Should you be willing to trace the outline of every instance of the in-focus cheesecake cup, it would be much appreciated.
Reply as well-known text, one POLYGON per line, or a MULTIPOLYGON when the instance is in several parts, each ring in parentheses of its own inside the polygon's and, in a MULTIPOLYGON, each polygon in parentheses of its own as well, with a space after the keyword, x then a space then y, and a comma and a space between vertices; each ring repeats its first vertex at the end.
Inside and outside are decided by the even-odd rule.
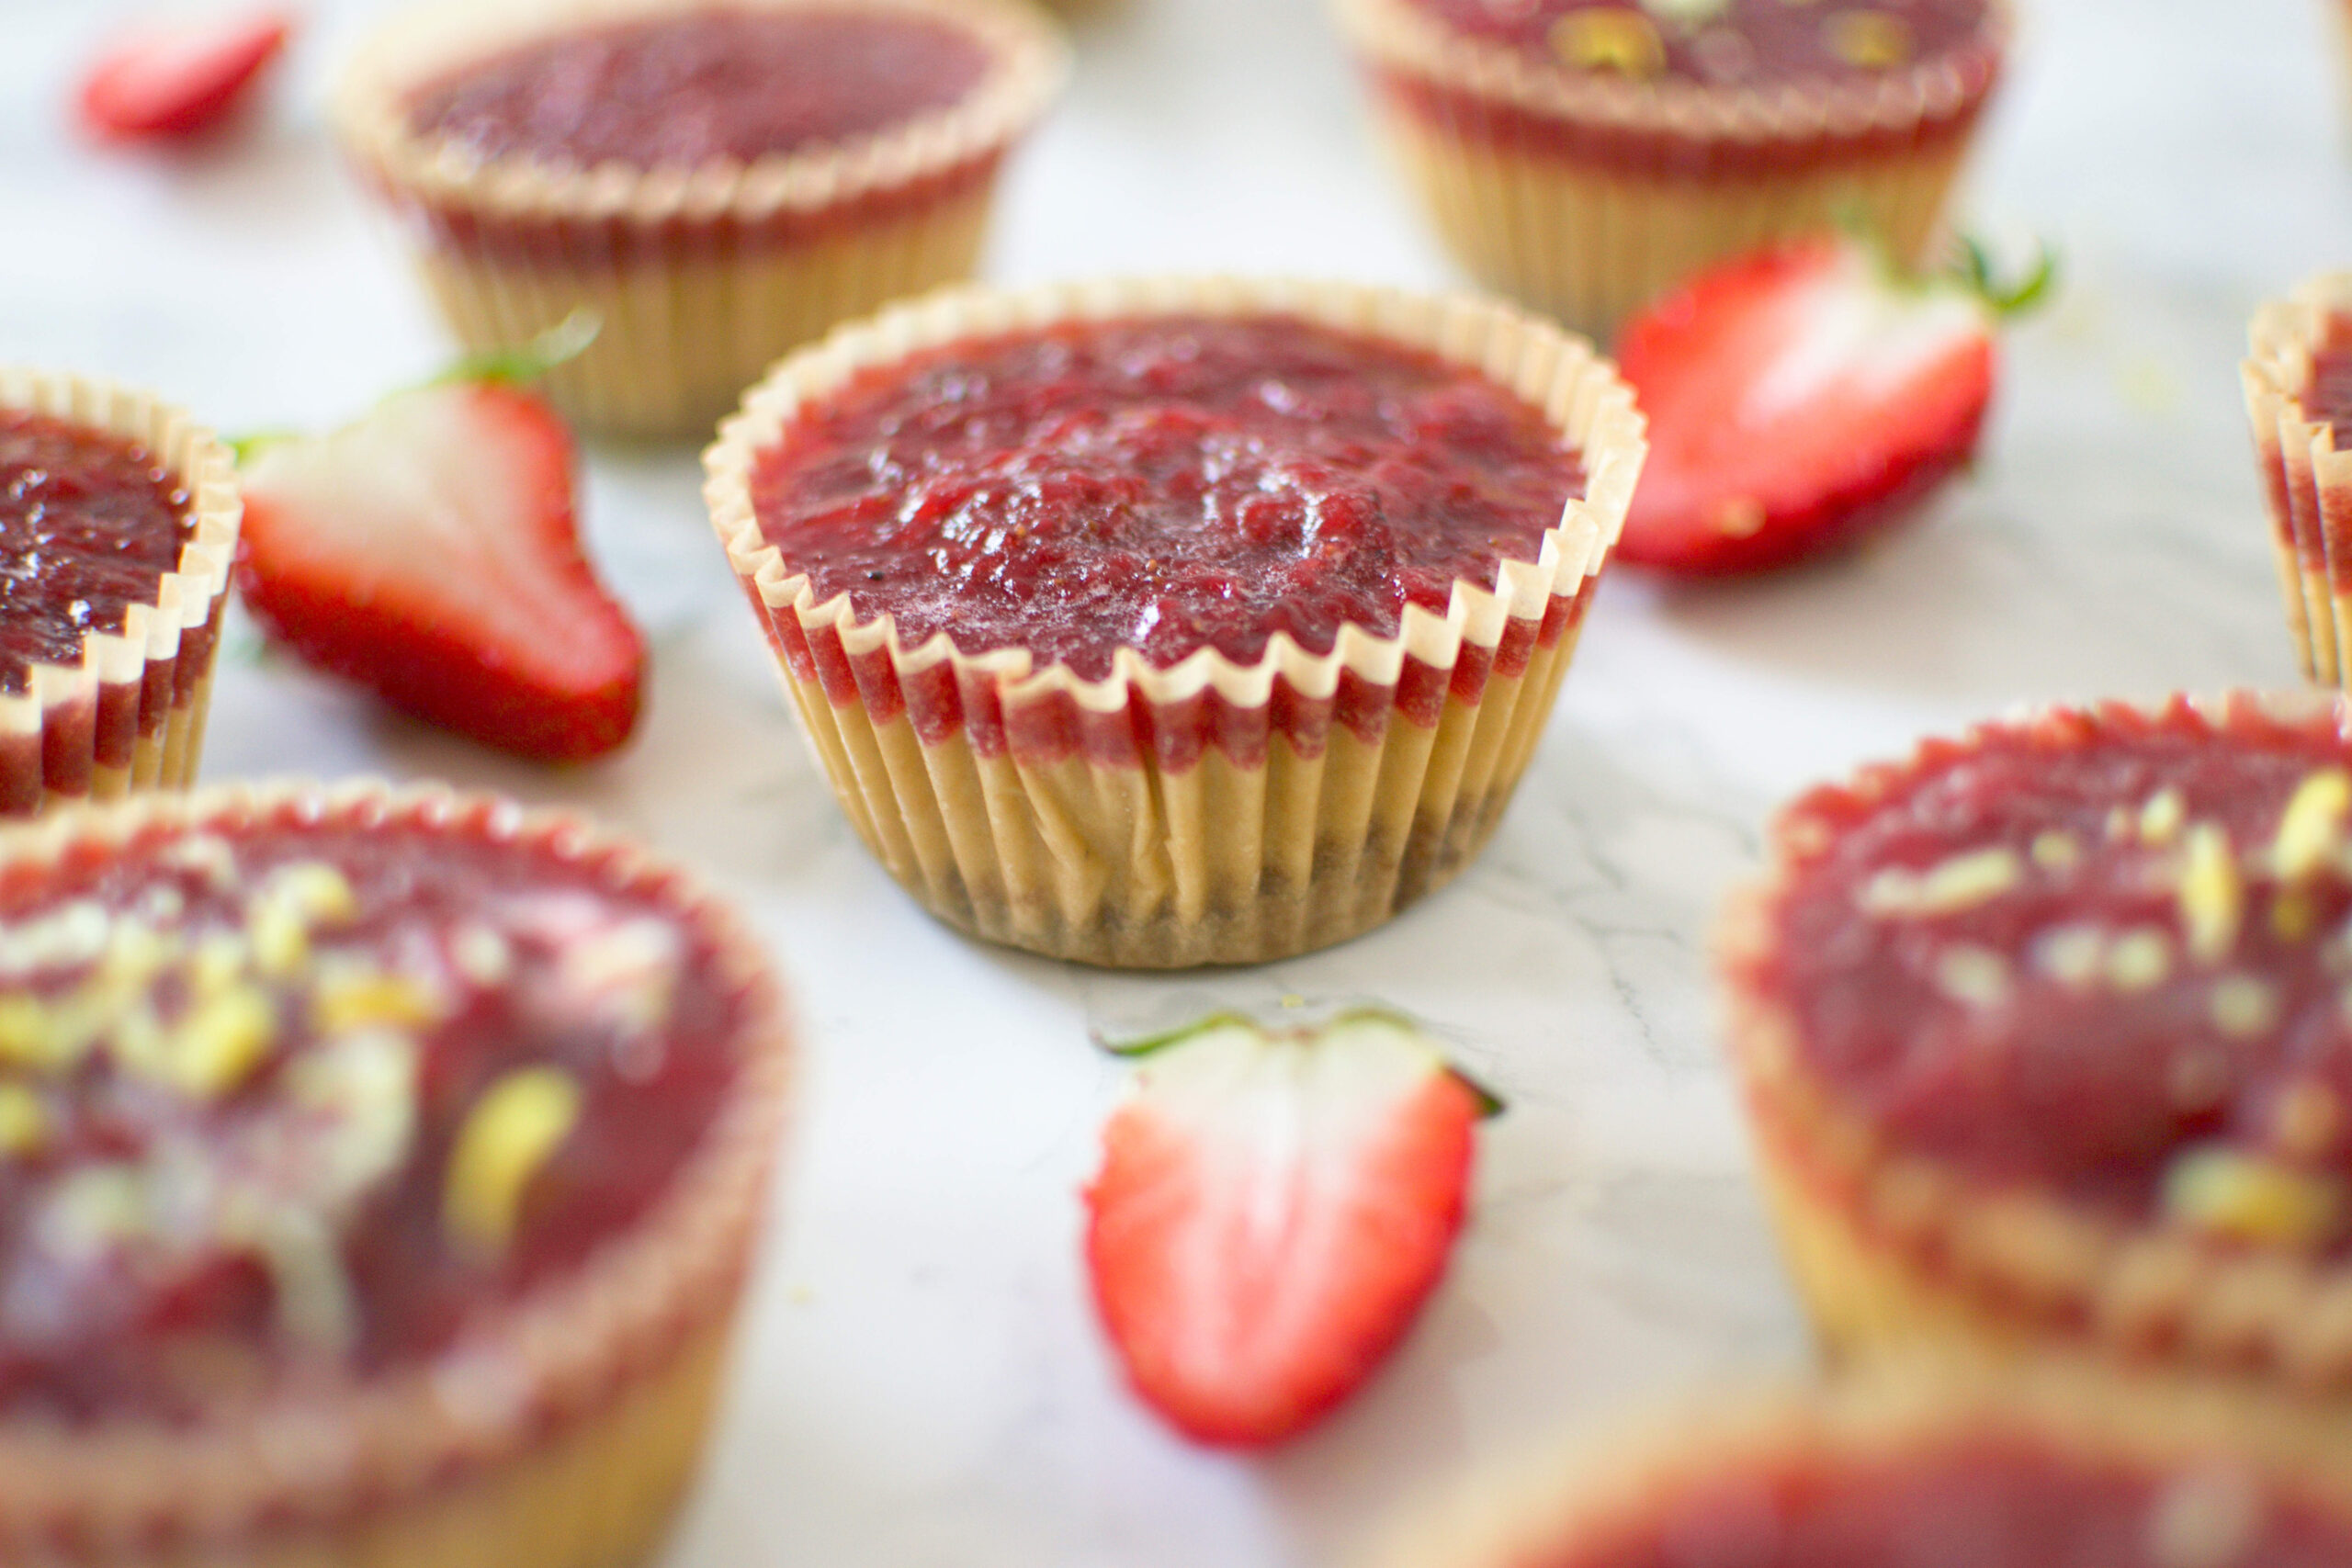
POLYGON ((2352 413, 2352 274, 2329 274, 2305 280, 2288 299, 2263 305, 2249 328, 2249 353, 2240 368, 2279 577, 2283 607, 2305 673, 2316 682, 2342 686, 2352 671, 2352 459, 2337 451, 2335 424, 2352 413))
POLYGON ((0 603, 0 818, 33 816, 52 803, 118 796, 134 790, 185 788, 197 772, 220 626, 243 511, 230 451, 187 415, 141 392, 69 374, 0 367, 0 552, 8 587, 0 603))
POLYGON ((598 433, 645 437, 703 436, 778 355, 885 302, 967 276, 974 270, 1000 166, 1057 93, 1068 62, 1057 25, 1023 0, 539 0, 500 6, 427 0, 397 13, 356 54, 334 99, 337 134, 361 176, 407 229, 424 280, 460 341, 473 352, 518 347, 582 310, 601 323, 596 340, 543 383, 567 414, 598 433))
POLYGON ((2235 694, 2207 701, 2058 709, 1989 725, 1800 797, 1774 824, 1764 880, 1732 902, 1720 943, 1734 1053, 1744 1081, 1763 1181, 1799 1291, 1832 1348, 1874 1351, 1951 1338, 2004 1353, 2029 1347, 2248 1375, 2276 1387, 2338 1397, 2352 1385, 2352 714, 2338 700, 2235 694))
POLYGON ((616 1568, 651 1554, 695 1469, 761 1213, 790 1057, 779 996, 758 942, 684 874, 577 818, 444 789, 364 782, 221 789, 63 812, 0 836, 0 1560, 47 1564, 616 1568))
POLYGON ((1943 235, 1944 209, 2007 53, 2010 19, 2005 0, 1885 0, 1861 6, 1741 0, 1334 0, 1339 18, 1368 77, 1381 136, 1456 261, 1476 280, 1606 341, 1631 310, 1713 262, 1838 224, 1867 230, 1905 263, 1928 260, 1943 235))
POLYGON ((1336 284, 1178 279, 949 294, 886 313, 777 367, 706 457, 713 523, 777 656, 792 702, 853 823, 892 874, 934 914, 979 936, 1057 956, 1135 968, 1261 961, 1349 939, 1451 877, 1486 841, 1532 753, 1645 450, 1629 391, 1587 344, 1497 303, 1336 284), (878 418, 887 457, 819 450, 878 418), (1477 450, 1495 455, 1489 470, 1445 466, 1477 450), (914 414, 876 413, 901 395, 914 414))
POLYGON ((2115 1379, 2043 1364, 2008 1372, 1950 1361, 1893 1367, 1823 1385, 1720 1390, 1626 1427, 1582 1432, 1527 1459, 1468 1476, 1408 1516, 1358 1561, 1363 1568, 2280 1568, 2352 1559, 2352 1469, 2335 1425, 2212 1384, 2154 1379, 2115 1379))

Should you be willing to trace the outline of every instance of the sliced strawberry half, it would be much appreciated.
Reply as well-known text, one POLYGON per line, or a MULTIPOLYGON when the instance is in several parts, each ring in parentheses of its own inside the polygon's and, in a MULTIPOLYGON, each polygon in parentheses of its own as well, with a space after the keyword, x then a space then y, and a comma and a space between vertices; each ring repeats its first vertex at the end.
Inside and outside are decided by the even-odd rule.
POLYGON ((1136 1390, 1181 1431, 1205 1444, 1268 1445, 1301 1431, 1358 1387, 1403 1334, 1442 1274, 1464 1211, 1477 1120, 1493 1107, 1407 1021, 1381 1012, 1353 1012, 1312 1032, 1270 1032, 1241 1017, 1217 1017, 1148 1047, 1134 1093, 1104 1128, 1102 1167, 1088 1192, 1087 1253, 1099 1314, 1136 1390))
POLYGON ((2025 283, 2005 293, 1994 287, 1981 252, 1970 246, 1966 279, 1900 279, 1865 245, 1827 236, 1772 250, 1709 270, 1634 316, 1619 337, 1616 356, 1647 418, 1650 452, 1617 548, 1625 560, 1686 573, 1735 573, 1783 565, 1859 538, 1904 516, 1972 457, 1996 382, 1995 322, 2039 299, 2051 281, 2047 256, 2025 283))
POLYGON ((582 552, 574 519, 571 440, 563 423, 539 398, 508 384, 461 380, 396 393, 355 424, 325 436, 265 444, 246 466, 239 581, 243 601, 268 635, 312 665, 367 685, 401 710, 483 743, 539 761, 579 761, 611 751, 629 736, 639 709, 646 651, 635 626, 597 581, 582 552))
POLYGON ((277 8, 243 11, 173 26, 153 26, 115 41, 90 65, 82 81, 79 101, 83 121, 96 135, 113 140, 173 139, 193 136, 225 119, 286 44, 293 25, 288 16, 277 8))

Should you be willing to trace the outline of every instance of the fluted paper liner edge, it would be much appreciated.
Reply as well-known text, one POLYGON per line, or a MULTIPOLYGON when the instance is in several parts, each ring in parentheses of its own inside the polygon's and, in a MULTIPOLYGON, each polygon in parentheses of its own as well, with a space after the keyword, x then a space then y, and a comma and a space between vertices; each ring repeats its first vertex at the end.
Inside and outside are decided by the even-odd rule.
MULTIPOLYGON (((1630 390, 1587 344, 1497 301, 1335 283, 1227 278, 1118 279, 1016 291, 956 290, 888 310, 780 364, 705 454, 711 519, 735 572, 770 617, 791 615, 803 633, 834 636, 850 657, 883 654, 900 683, 940 668, 994 689, 1005 710, 1054 696, 1083 714, 1119 713, 1132 699, 1163 711, 1211 694, 1241 711, 1263 712, 1280 681, 1306 700, 1332 697, 1346 672, 1378 689, 1395 689, 1410 659, 1446 673, 1467 649, 1496 649, 1513 620, 1541 623, 1556 600, 1579 601, 1601 569, 1621 528, 1645 448, 1630 390), (1089 682, 1059 663, 1038 670, 1025 649, 965 654, 944 632, 907 649, 888 615, 860 623, 844 593, 820 604, 806 575, 792 573, 752 514, 750 470, 795 413, 861 371, 937 345, 1059 322, 1173 314, 1285 314, 1412 346, 1477 369, 1535 406, 1579 451, 1588 480, 1529 561, 1503 560, 1490 582, 1456 581, 1444 615, 1408 604, 1393 637, 1343 626, 1329 653, 1312 654, 1282 632, 1248 665, 1206 648, 1163 670, 1122 648, 1108 676, 1089 682)), ((1061 777, 975 755, 964 728, 933 746, 832 702, 784 667, 787 692, 852 819, 892 872, 937 914, 1014 945, 1126 967, 1254 961, 1340 941, 1386 918, 1379 864, 1348 870, 1371 879, 1355 912, 1292 910, 1287 933, 1204 935, 1209 904, 1259 897, 1269 875, 1312 880, 1318 849, 1358 856, 1384 814, 1442 842, 1382 846, 1382 853, 1442 853, 1446 875, 1476 851, 1530 754, 1575 637, 1541 649, 1515 687, 1470 705, 1452 699, 1419 765, 1391 743, 1397 722, 1369 748, 1340 736, 1290 787, 1285 756, 1244 768, 1210 747, 1186 773, 1072 761, 1061 777), (1105 820, 1136 836, 1132 854, 1083 841, 1047 797, 1114 802, 1105 820), (1177 928, 1171 937, 1080 934, 1165 907, 1177 928), (1227 820, 1237 809, 1253 819, 1194 836, 1175 822, 1179 812, 1227 820), (997 925, 958 904, 1002 900, 1011 909, 997 925), (1353 844, 1326 818, 1331 811, 1359 813, 1353 844), (1432 798, 1461 786, 1476 767, 1478 799, 1432 798), (1177 783, 1227 795, 1195 801, 1169 793, 1177 783), (1263 833, 1256 853, 1235 840, 1263 833), (1454 822, 1456 807, 1485 820, 1454 822)))
MULTIPOLYGON (((2251 1371, 2282 1387, 2340 1393, 2352 1382, 2352 1267, 2274 1249, 2236 1250, 2182 1229, 2103 1215, 2030 1185, 1986 1187, 1941 1162, 1894 1146, 1803 1065, 1796 1018, 1751 980, 1778 944, 1776 908, 1821 848, 1811 811, 1792 811, 1773 827, 1764 874, 1729 899, 1716 936, 1727 1036, 1747 1100, 1761 1175, 1787 1262, 1826 1341, 1849 1351, 1952 1342, 2003 1355, 2032 1348, 2120 1358, 2163 1345, 2166 1362, 2184 1369, 2251 1371)), ((1903 782, 1996 738, 2156 716, 2189 716, 2217 735, 2242 722, 2305 728, 2352 746, 2352 704, 2327 693, 2234 691, 2213 695, 2047 708, 1924 742, 1908 760, 1869 766, 1825 796, 1862 810, 1903 782)))
POLYGON ((721 980, 745 1000, 741 1077, 702 1143, 645 1215, 567 1277, 535 1289, 443 1355, 333 1388, 277 1397, 250 1413, 168 1427, 135 1422, 27 1430, 0 1420, 0 1545, 50 1539, 62 1529, 98 1542, 164 1543, 154 1561, 215 1561, 222 1551, 255 1564, 431 1562, 457 1568, 600 1568, 654 1538, 690 1473, 752 1243, 792 1070, 783 998, 762 946, 742 920, 683 869, 571 812, 526 809, 499 796, 362 778, 325 786, 299 779, 78 807, 0 832, 0 863, 23 868, 130 842, 159 829, 184 833, 277 820, 417 825, 549 848, 561 858, 598 867, 607 883, 653 896, 712 942, 721 980), (567 1480, 618 1489, 571 1496, 567 1480))
POLYGON ((175 570, 161 576, 152 599, 127 605, 121 633, 85 632, 78 665, 33 664, 25 694, 0 694, 0 738, 34 738, 36 779, 0 778, 12 797, 35 795, 45 806, 83 796, 109 799, 135 788, 185 788, 195 775, 219 637, 212 636, 186 702, 175 702, 156 734, 138 736, 130 765, 111 768, 98 763, 95 721, 87 748, 88 791, 59 790, 49 778, 50 752, 72 748, 76 770, 84 766, 70 715, 98 701, 100 687, 142 683, 153 664, 176 664, 185 633, 218 623, 229 586, 243 511, 232 457, 223 444, 180 409, 107 380, 28 367, 0 366, 0 409, 40 414, 131 442, 164 468, 187 492, 190 531, 175 570))
POLYGON ((2352 272, 2308 278, 2287 300, 2265 303, 2249 324, 2249 353, 2241 368, 2244 389, 2278 570, 2283 611, 2306 676, 2325 684, 2342 686, 2352 672, 2352 455, 2337 452, 2331 427, 2310 418, 2302 401, 2332 321, 2352 321, 2352 272))

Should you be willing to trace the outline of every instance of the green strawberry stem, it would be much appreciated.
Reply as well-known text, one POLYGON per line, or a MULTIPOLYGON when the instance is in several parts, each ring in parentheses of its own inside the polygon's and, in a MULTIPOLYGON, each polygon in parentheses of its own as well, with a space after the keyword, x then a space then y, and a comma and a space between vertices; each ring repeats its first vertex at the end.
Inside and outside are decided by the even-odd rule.
POLYGON ((1961 235, 1956 242, 1957 255, 1951 272, 1999 320, 2007 321, 2029 312, 2043 304, 2054 289, 2058 270, 2056 254, 2045 242, 2036 240, 2033 258, 2021 274, 2010 280, 2002 279, 1985 246, 1973 236, 1961 235))
MULTIPOLYGON (((1303 1041, 1361 1021, 1379 1021, 1421 1035, 1419 1024, 1401 1011, 1381 1006, 1363 1006, 1343 1010, 1315 1024, 1271 1028, 1243 1010, 1227 1010, 1210 1013, 1182 1025, 1150 1035, 1126 1040, 1112 1040, 1096 1033, 1094 1043, 1106 1053, 1128 1060, 1139 1060, 1184 1043, 1219 1028, 1237 1027, 1271 1039, 1287 1035, 1303 1041)), ((1450 1061, 1444 1070, 1463 1084, 1476 1100, 1481 1120, 1496 1117, 1507 1110, 1507 1102, 1488 1087, 1450 1061)))
POLYGON ((425 385, 487 381, 511 383, 534 380, 576 357, 593 343, 601 331, 602 321, 596 311, 582 306, 525 344, 465 356, 425 385))
MULTIPOLYGON (((601 319, 593 310, 580 308, 523 344, 461 357, 446 369, 405 389, 484 382, 510 384, 533 380, 578 356, 594 342, 601 329, 601 319)), ((291 440, 303 439, 307 432, 277 427, 223 439, 241 468, 267 449, 291 440)))

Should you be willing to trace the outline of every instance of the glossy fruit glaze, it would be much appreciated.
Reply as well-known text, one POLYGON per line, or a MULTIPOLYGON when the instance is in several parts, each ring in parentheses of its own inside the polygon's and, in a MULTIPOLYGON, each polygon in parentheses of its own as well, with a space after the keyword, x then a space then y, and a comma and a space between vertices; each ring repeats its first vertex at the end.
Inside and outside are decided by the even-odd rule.
POLYGON ((36 662, 79 667, 86 632, 120 632, 130 603, 153 601, 162 577, 174 570, 195 525, 189 493, 152 455, 119 437, 41 415, 0 410, 0 690, 22 694, 36 662))
POLYGON ((152 835, 114 858, 82 853, 60 869, 12 871, 0 886, 0 1418, 83 1419, 134 1412, 181 1419, 294 1381, 367 1372, 441 1349, 502 1302, 568 1270, 644 1213, 704 1136, 739 1070, 744 1000, 721 976, 710 937, 651 892, 622 887, 600 863, 492 832, 478 813, 451 827, 301 823, 289 810, 260 822, 188 836, 152 835), (530 1128, 482 1113, 497 1086, 525 1123, 552 1098, 570 1105, 550 1146, 533 1149, 530 1128))
POLYGON ((1676 79, 1724 87, 1869 77, 1951 53, 1981 37, 1987 10, 1985 0, 1880 0, 1864 6, 1832 0, 1408 0, 1464 35, 1513 47, 1573 69, 1620 74, 1633 80, 1676 79))
POLYGON ((695 166, 723 159, 745 162, 867 136, 954 104, 970 92, 989 68, 989 52, 977 38, 955 26, 910 15, 852 9, 735 10, 719 7, 564 32, 469 64, 413 92, 408 104, 409 129, 419 137, 442 138, 481 159, 520 157, 584 168, 613 161, 639 167, 695 166))
POLYGON ((1016 646, 1092 680, 1111 673, 1114 650, 1130 647, 1161 668, 1207 646, 1241 663, 1258 659, 1279 630, 1313 653, 1329 651, 1341 625, 1394 635, 1407 603, 1443 612, 1457 579, 1490 584, 1502 558, 1532 559, 1585 480, 1578 459, 1536 410, 1483 375, 1421 352, 1285 317, 1170 317, 1080 322, 938 348, 865 372, 794 418, 752 469, 754 513, 789 570, 808 573, 820 603, 844 592, 861 621, 888 613, 910 649, 944 629, 967 654, 1016 646))
POLYGON ((2285 1491, 2268 1492, 2231 1467, 2186 1468, 2171 1474, 2059 1454, 2021 1437, 1986 1434, 1868 1457, 1794 1455, 1689 1482, 1657 1501, 1648 1516, 1552 1552, 1530 1554, 1524 1568, 2178 1568, 2188 1562, 2239 1568, 2331 1568, 2352 1559, 2352 1528, 2339 1511, 2285 1491))
POLYGON ((2155 1216, 2226 1238, 2342 1255, 2352 1231, 2352 854, 2346 851, 2352 745, 2320 725, 2289 726, 2240 709, 2224 728, 2178 703, 2156 716, 2118 709, 1991 728, 1894 773, 1883 795, 1825 788, 1793 805, 1779 832, 1800 854, 1771 900, 1775 941, 1745 980, 1793 1016, 1800 1062, 1832 1104, 1881 1133, 1896 1153, 1929 1156, 1988 1184, 2025 1184, 2135 1222, 2155 1216))

